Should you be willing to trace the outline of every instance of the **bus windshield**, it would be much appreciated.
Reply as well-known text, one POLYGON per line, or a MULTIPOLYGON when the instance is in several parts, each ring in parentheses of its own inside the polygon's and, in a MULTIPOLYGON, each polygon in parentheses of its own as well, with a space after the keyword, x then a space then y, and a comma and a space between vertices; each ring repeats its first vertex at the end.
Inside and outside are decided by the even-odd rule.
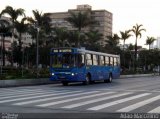
POLYGON ((54 68, 67 68, 78 67, 84 63, 84 56, 80 54, 70 54, 72 53, 68 54, 70 53, 66 54, 65 53, 63 54, 55 54, 52 56, 51 57, 51 66, 54 68))

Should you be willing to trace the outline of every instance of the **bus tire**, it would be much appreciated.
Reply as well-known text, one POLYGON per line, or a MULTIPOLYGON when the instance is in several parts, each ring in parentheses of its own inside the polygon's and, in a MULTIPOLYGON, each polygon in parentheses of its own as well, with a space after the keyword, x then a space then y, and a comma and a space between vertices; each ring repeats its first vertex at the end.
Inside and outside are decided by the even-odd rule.
POLYGON ((83 84, 87 85, 90 84, 91 80, 91 76, 88 74, 87 73, 85 80, 84 82, 83 80, 83 84))
POLYGON ((109 76, 108 83, 111 83, 113 78, 111 73, 109 76))
POLYGON ((68 82, 64 81, 62 83, 63 86, 68 86, 68 82))

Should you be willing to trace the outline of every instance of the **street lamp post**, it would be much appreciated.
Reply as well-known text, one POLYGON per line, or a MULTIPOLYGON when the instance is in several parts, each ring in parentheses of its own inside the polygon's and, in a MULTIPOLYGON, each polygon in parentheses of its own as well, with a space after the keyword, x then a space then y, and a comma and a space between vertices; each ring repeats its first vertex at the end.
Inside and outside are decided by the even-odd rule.
POLYGON ((36 45, 36 78, 38 78, 39 72, 38 68, 39 62, 39 34, 40 28, 37 28, 37 32, 36 45))

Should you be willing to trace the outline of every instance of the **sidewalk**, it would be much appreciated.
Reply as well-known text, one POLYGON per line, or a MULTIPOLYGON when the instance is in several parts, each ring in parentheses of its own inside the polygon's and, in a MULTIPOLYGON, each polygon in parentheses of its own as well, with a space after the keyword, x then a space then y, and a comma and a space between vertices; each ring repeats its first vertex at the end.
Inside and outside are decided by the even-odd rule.
MULTIPOLYGON (((40 78, 38 79, 19 79, 15 80, 17 79, 11 80, 0 80, 0 88, 7 87, 22 86, 32 85, 36 85, 49 84, 58 83, 60 82, 50 81, 49 78, 40 78)), ((132 78, 141 77, 156 76, 155 74, 137 74, 135 75, 122 75, 121 74, 120 79, 127 78, 132 78)))

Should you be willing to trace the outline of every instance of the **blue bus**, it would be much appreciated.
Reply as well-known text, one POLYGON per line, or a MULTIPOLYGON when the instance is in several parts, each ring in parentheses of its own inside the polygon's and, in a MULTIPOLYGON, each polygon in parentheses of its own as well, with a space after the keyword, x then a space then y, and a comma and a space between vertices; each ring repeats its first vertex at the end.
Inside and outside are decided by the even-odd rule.
POLYGON ((84 82, 82 83, 87 84, 100 80, 104 80, 104 82, 112 82, 112 79, 119 78, 120 74, 120 56, 118 55, 116 55, 104 53, 92 51, 87 50, 78 48, 52 48, 50 52, 50 71, 51 77, 50 75, 50 80, 55 81, 61 81, 63 85, 68 85, 69 82, 84 82))

